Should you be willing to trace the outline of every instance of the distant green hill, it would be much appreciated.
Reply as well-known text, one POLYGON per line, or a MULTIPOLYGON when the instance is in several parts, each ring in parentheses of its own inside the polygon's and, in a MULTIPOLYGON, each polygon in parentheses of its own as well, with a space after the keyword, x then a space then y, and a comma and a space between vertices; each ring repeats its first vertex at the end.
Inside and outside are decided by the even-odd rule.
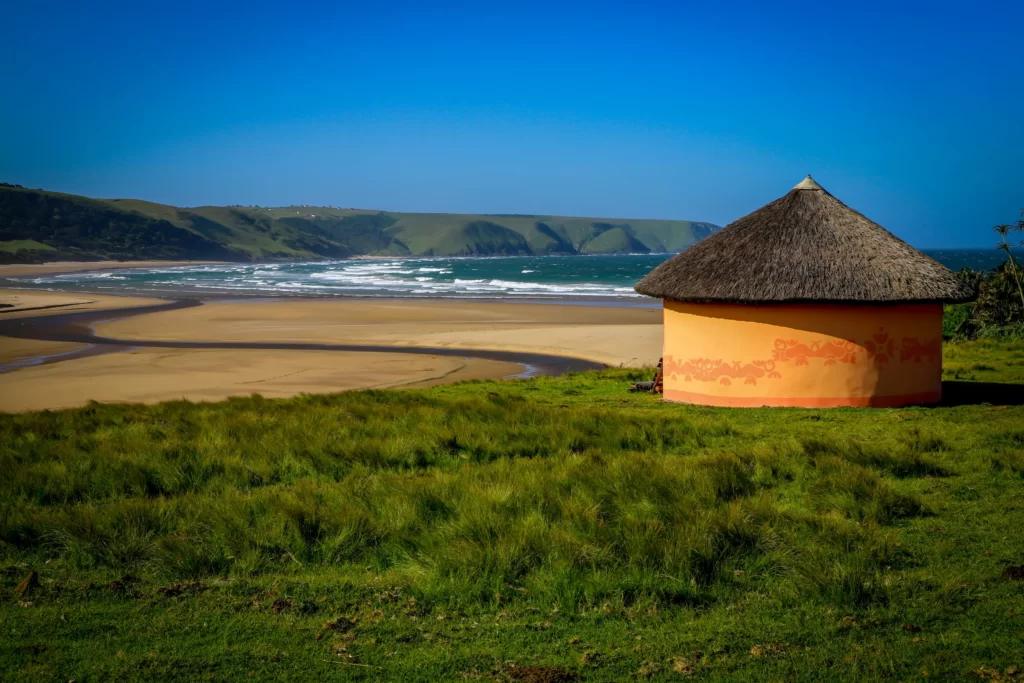
POLYGON ((270 208, 236 206, 184 208, 131 199, 100 200, 0 183, 0 262, 26 262, 68 259, 91 260, 109 259, 272 260, 342 258, 359 255, 443 256, 676 252, 717 230, 714 224, 692 221, 612 219, 524 215, 420 214, 302 206, 270 208))

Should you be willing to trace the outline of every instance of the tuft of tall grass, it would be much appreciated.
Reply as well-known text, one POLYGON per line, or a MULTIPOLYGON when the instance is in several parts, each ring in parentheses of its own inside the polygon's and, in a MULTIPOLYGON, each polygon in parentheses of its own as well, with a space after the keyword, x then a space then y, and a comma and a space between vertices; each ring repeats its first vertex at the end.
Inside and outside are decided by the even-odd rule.
POLYGON ((899 478, 934 476, 949 476, 948 470, 930 458, 927 454, 949 450, 948 445, 940 438, 933 436, 922 436, 920 432, 915 430, 912 434, 912 440, 905 442, 899 447, 888 449, 866 446, 860 443, 848 440, 833 440, 805 439, 802 445, 804 451, 815 464, 822 458, 835 457, 850 463, 872 468, 899 478))

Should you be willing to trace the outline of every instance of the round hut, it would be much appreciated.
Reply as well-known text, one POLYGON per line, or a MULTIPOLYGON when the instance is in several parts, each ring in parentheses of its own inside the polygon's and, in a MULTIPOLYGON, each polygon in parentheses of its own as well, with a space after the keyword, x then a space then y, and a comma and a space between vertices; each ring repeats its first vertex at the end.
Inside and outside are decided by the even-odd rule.
POLYGON ((809 176, 786 195, 741 218, 658 266, 634 287, 639 294, 664 299, 663 393, 667 400, 715 406, 783 406, 804 407, 867 406, 889 407, 937 402, 941 396, 942 303, 971 301, 974 292, 955 274, 835 198, 809 176))

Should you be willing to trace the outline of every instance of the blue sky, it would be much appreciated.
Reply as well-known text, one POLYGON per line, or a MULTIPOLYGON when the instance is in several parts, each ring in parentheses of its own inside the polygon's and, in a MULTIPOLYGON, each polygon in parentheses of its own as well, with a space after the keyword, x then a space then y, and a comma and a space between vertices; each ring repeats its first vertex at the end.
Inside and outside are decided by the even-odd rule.
POLYGON ((782 194, 809 172, 836 196, 918 247, 993 245, 992 224, 1014 221, 1024 204, 1024 2, 867 2, 602 4, 290 3, 21 3, 5 8, 0 37, 0 63, 5 64, 0 117, 0 181, 103 197, 134 197, 186 206, 209 204, 323 204, 404 211, 526 213, 695 219, 725 224, 782 194))

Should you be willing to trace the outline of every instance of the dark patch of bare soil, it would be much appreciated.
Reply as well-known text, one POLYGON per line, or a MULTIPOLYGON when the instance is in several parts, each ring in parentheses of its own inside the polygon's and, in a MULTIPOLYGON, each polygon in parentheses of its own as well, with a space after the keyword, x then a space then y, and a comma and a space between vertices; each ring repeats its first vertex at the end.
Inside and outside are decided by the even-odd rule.
POLYGON ((1010 566, 1005 569, 1002 574, 1002 578, 1009 580, 1020 581, 1024 581, 1024 564, 1019 566, 1010 566))
POLYGON ((555 667, 533 666, 514 666, 508 672, 508 676, 514 680, 521 681, 525 683, 566 683, 579 680, 577 676, 571 672, 555 667))
POLYGON ((197 593, 206 589, 199 581, 193 581, 174 584, 169 586, 161 587, 157 590, 164 596, 170 598, 176 597, 190 593, 197 593))

